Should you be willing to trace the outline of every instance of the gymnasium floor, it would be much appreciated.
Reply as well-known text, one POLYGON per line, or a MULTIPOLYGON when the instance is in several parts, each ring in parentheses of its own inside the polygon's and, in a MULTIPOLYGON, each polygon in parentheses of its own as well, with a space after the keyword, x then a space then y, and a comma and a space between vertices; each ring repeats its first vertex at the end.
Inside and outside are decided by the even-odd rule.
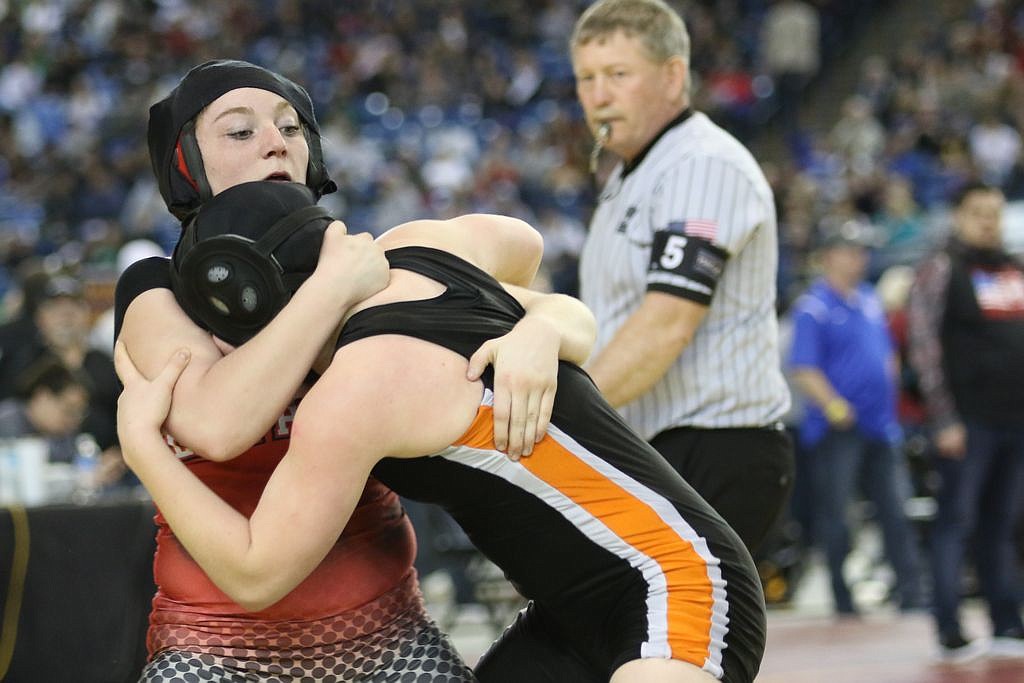
MULTIPOLYGON (((855 595, 863 611, 861 618, 840 620, 832 616, 826 574, 819 562, 812 562, 787 608, 774 608, 769 611, 766 654, 756 683, 1024 683, 1024 659, 1000 659, 984 656, 965 664, 948 664, 938 661, 931 619, 926 613, 900 614, 880 601, 880 588, 867 578, 856 585, 855 595)), ((496 628, 484 609, 473 608, 450 617, 445 625, 466 660, 474 663, 496 634, 496 628)), ((979 637, 987 635, 987 623, 981 602, 967 601, 964 607, 964 625, 966 633, 979 637)), ((444 609, 428 602, 428 606, 438 618, 444 609)))
MULTIPOLYGON (((968 663, 950 664, 939 661, 933 623, 929 613, 901 614, 884 602, 885 587, 893 579, 879 559, 882 555, 881 542, 874 528, 861 529, 854 551, 847 560, 845 576, 852 580, 854 597, 863 614, 861 618, 840 620, 833 616, 828 576, 820 557, 813 558, 788 608, 769 610, 767 648, 757 683, 1024 683, 1024 658, 1006 659, 982 656, 968 663)), ((978 600, 965 600, 962 615, 965 636, 981 639, 979 649, 984 650, 988 627, 984 603, 978 600)))
MULTIPOLYGON (((839 621, 830 617, 791 613, 769 615, 768 644, 757 683, 1024 683, 1024 659, 998 659, 983 657, 966 664, 944 664, 937 661, 931 620, 926 614, 898 615, 893 613, 871 614, 860 619, 839 621)), ((977 634, 984 634, 985 621, 978 605, 968 607, 965 627, 977 634)))

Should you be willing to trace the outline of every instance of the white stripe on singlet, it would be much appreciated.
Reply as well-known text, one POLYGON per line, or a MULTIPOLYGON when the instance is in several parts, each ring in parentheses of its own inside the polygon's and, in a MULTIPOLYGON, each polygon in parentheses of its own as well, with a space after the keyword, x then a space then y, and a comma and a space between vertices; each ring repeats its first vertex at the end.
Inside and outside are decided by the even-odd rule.
POLYGON ((666 132, 624 179, 620 163, 602 191, 580 259, 581 298, 597 316, 599 330, 594 355, 598 355, 640 304, 651 282, 700 292, 701 284, 662 271, 648 275, 653 234, 686 220, 713 221, 716 226, 715 244, 730 253, 706 316, 691 343, 649 392, 619 410, 628 423, 647 440, 668 428, 687 425, 708 428, 764 426, 777 422, 789 407, 789 394, 781 372, 776 315, 777 230, 772 191, 753 157, 738 141, 699 112, 666 132))
MULTIPOLYGON (((670 640, 679 640, 680 633, 670 633, 669 616, 670 593, 687 593, 685 599, 698 606, 697 611, 708 610, 706 653, 702 668, 718 678, 722 675, 722 659, 729 622, 729 602, 720 559, 713 554, 707 542, 665 497, 641 483, 586 448, 570 435, 550 423, 545 438, 557 443, 554 456, 541 445, 531 457, 515 462, 499 451, 463 443, 448 447, 435 455, 498 477, 535 498, 561 515, 593 543, 622 559, 641 573, 647 585, 646 608, 647 638, 641 645, 641 657, 662 658, 674 656, 670 640), (574 497, 582 494, 572 487, 586 489, 584 496, 597 497, 606 505, 606 493, 595 483, 603 478, 615 488, 628 494, 621 508, 610 514, 627 515, 629 506, 641 506, 652 511, 662 527, 630 530, 649 541, 662 531, 681 540, 681 544, 656 544, 666 557, 650 554, 638 545, 637 538, 626 537, 611 527, 622 523, 621 519, 611 520, 600 517, 587 508, 594 500, 583 501, 574 497), (537 459, 545 457, 576 458, 598 476, 581 481, 560 473, 569 471, 562 465, 554 468, 560 475, 546 476, 531 470, 537 459), (708 596, 696 585, 679 586, 678 572, 685 563, 685 574, 700 572, 710 591, 708 596), (666 572, 676 572, 676 583, 670 587, 666 572), (669 565, 662 566, 667 556, 669 565)), ((480 405, 493 406, 493 394, 486 389, 480 405)), ((692 622, 687 628, 699 629, 701 625, 692 622)))

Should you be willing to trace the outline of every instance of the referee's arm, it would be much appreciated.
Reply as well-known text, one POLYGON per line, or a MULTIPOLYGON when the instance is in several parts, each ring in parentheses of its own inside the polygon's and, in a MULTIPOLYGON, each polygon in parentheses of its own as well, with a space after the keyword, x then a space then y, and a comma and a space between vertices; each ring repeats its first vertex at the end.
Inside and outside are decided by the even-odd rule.
POLYGON ((607 346, 587 367, 588 372, 608 402, 617 408, 629 403, 647 392, 658 382, 681 353, 690 343, 708 311, 708 306, 685 298, 659 291, 648 291, 639 307, 617 331, 607 346))

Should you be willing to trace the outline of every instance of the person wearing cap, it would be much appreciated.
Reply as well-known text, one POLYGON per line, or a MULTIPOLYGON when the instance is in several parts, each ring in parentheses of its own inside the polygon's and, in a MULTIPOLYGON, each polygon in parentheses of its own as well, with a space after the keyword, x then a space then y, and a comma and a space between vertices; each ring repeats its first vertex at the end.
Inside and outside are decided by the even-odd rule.
POLYGON ((847 515, 858 482, 863 482, 864 495, 873 503, 884 542, 885 554, 896 573, 895 599, 905 611, 925 606, 916 539, 903 511, 910 489, 908 474, 898 446, 901 436, 896 414, 898 365, 883 306, 870 283, 864 281, 870 235, 868 227, 851 220, 825 234, 819 252, 821 275, 793 305, 793 339, 788 363, 794 384, 807 398, 805 416, 798 430, 802 446, 809 452, 812 498, 812 535, 824 551, 830 575, 835 608, 839 615, 855 615, 858 610, 842 570, 851 547, 847 515))
POLYGON ((22 331, 28 333, 6 345, 0 355, 0 399, 15 394, 18 376, 41 355, 52 349, 66 362, 72 358, 62 358, 74 350, 74 330, 86 324, 90 313, 88 305, 84 299, 82 285, 73 276, 44 274, 37 286, 38 292, 33 296, 31 326, 22 331))
MULTIPOLYGON (((371 680, 416 673, 421 681, 472 681, 472 674, 425 612, 413 564, 416 541, 396 495, 372 478, 364 489, 350 521, 311 575, 275 604, 251 613, 216 588, 159 515, 154 571, 159 590, 153 601, 148 642, 150 660, 142 675, 144 681, 176 681, 182 674, 277 681, 282 674, 343 680, 355 677, 371 680)), ((116 294, 115 335, 147 378, 155 376, 174 349, 188 347, 192 360, 175 387, 173 404, 163 429, 184 463, 221 498, 248 515, 289 443, 291 422, 310 367, 350 306, 387 285, 389 275, 383 253, 367 234, 349 236, 340 220, 325 229, 316 266, 270 325, 235 350, 190 319, 172 293, 168 259, 148 258, 131 265, 119 279, 116 294)), ((308 92, 292 81, 262 67, 238 60, 214 60, 194 67, 170 93, 151 107, 147 139, 154 172, 167 208, 186 225, 209 198, 242 183, 267 180, 305 184, 315 200, 336 188, 323 165, 319 128, 308 92)), ((545 397, 554 385, 553 357, 560 349, 538 348, 521 332, 482 347, 473 371, 480 373, 493 360, 500 387, 495 411, 500 443, 513 456, 531 449, 537 426, 545 423, 551 408, 545 397)), ((577 301, 541 299, 554 304, 554 325, 562 330, 586 330, 588 313, 577 301)), ((481 216, 485 224, 502 220, 481 216)), ((574 351, 589 352, 586 342, 574 351)), ((490 236, 486 226, 476 236, 490 236)))

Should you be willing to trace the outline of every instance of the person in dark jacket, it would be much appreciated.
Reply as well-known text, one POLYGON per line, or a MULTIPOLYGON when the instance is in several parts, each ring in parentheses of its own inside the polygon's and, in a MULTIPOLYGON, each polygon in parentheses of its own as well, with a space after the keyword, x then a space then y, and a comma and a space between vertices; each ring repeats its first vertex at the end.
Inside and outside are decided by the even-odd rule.
POLYGON ((931 536, 935 615, 941 654, 948 659, 968 659, 983 651, 964 636, 959 619, 960 579, 966 541, 974 534, 978 573, 992 625, 992 652, 1024 656, 1024 630, 1014 578, 1013 526, 1024 491, 1024 266, 1003 248, 1001 221, 1005 198, 999 189, 980 184, 965 185, 953 206, 953 233, 946 247, 921 262, 911 292, 908 311, 909 359, 918 375, 934 437, 938 510, 931 536))

